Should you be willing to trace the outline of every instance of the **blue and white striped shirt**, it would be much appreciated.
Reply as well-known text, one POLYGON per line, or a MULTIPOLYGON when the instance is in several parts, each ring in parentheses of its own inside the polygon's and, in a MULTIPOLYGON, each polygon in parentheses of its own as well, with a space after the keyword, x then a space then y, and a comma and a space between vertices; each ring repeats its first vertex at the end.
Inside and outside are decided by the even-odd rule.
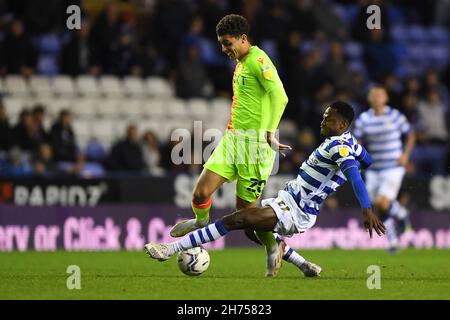
POLYGON ((406 134, 410 131, 411 127, 405 116, 397 110, 386 105, 384 114, 380 115, 376 115, 373 109, 364 112, 356 119, 353 133, 358 139, 362 139, 365 145, 372 157, 373 163, 369 170, 381 170, 398 167, 400 166, 398 161, 403 152, 403 144, 401 138, 403 134, 406 134))
POLYGON ((347 132, 339 136, 334 136, 326 139, 301 165, 297 178, 288 182, 285 190, 289 192, 303 211, 307 213, 317 215, 321 204, 328 196, 347 180, 343 173, 347 169, 355 165, 355 157, 361 156, 361 152, 365 152, 361 146, 357 144, 357 140, 353 137, 351 133, 347 132))

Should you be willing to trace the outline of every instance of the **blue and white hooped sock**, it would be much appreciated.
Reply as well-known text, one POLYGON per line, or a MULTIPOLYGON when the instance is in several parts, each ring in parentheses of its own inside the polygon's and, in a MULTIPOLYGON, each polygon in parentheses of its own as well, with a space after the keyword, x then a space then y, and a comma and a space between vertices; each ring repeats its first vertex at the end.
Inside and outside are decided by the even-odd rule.
POLYGON ((202 244, 214 241, 224 236, 229 232, 223 225, 222 220, 217 220, 216 222, 209 225, 200 229, 194 231, 186 235, 178 241, 171 243, 171 252, 173 249, 173 253, 182 251, 191 248, 200 246, 202 244))

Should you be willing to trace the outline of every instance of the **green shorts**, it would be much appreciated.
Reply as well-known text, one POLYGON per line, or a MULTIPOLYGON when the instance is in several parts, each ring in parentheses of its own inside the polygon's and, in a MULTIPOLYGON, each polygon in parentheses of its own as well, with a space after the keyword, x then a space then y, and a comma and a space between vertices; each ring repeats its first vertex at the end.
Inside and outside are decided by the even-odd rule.
POLYGON ((273 165, 276 157, 276 153, 264 139, 252 139, 248 137, 236 134, 227 130, 220 142, 203 167, 225 178, 229 182, 237 180, 236 195, 243 200, 250 202, 254 202, 259 198, 272 171, 273 165))

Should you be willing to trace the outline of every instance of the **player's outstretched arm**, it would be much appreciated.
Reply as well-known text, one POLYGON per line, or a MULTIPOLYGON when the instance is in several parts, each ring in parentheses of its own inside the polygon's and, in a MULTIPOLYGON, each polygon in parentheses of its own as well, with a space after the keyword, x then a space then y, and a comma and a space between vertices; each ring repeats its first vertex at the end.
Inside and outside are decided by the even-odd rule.
POLYGON ((371 156, 370 155, 362 145, 358 144, 357 144, 355 148, 355 158, 360 164, 360 168, 362 169, 366 169, 371 165, 373 161, 371 156))
POLYGON ((385 233, 385 227, 376 215, 372 211, 369 197, 363 181, 359 172, 356 161, 355 161, 354 165, 348 164, 348 161, 346 168, 342 171, 350 183, 356 196, 363 211, 363 218, 364 226, 368 231, 371 238, 372 238, 372 229, 380 236, 385 233))

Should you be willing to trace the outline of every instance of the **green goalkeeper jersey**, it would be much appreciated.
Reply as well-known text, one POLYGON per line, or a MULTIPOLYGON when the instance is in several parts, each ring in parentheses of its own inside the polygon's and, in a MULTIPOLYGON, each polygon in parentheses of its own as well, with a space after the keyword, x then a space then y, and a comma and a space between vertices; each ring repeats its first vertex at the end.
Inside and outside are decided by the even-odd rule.
POLYGON ((267 54, 256 46, 250 46, 248 54, 237 63, 233 77, 233 99, 231 107, 231 113, 228 128, 233 131, 246 132, 256 131, 260 137, 267 131, 274 132, 277 128, 282 115, 288 100, 282 83, 275 67, 267 54))

